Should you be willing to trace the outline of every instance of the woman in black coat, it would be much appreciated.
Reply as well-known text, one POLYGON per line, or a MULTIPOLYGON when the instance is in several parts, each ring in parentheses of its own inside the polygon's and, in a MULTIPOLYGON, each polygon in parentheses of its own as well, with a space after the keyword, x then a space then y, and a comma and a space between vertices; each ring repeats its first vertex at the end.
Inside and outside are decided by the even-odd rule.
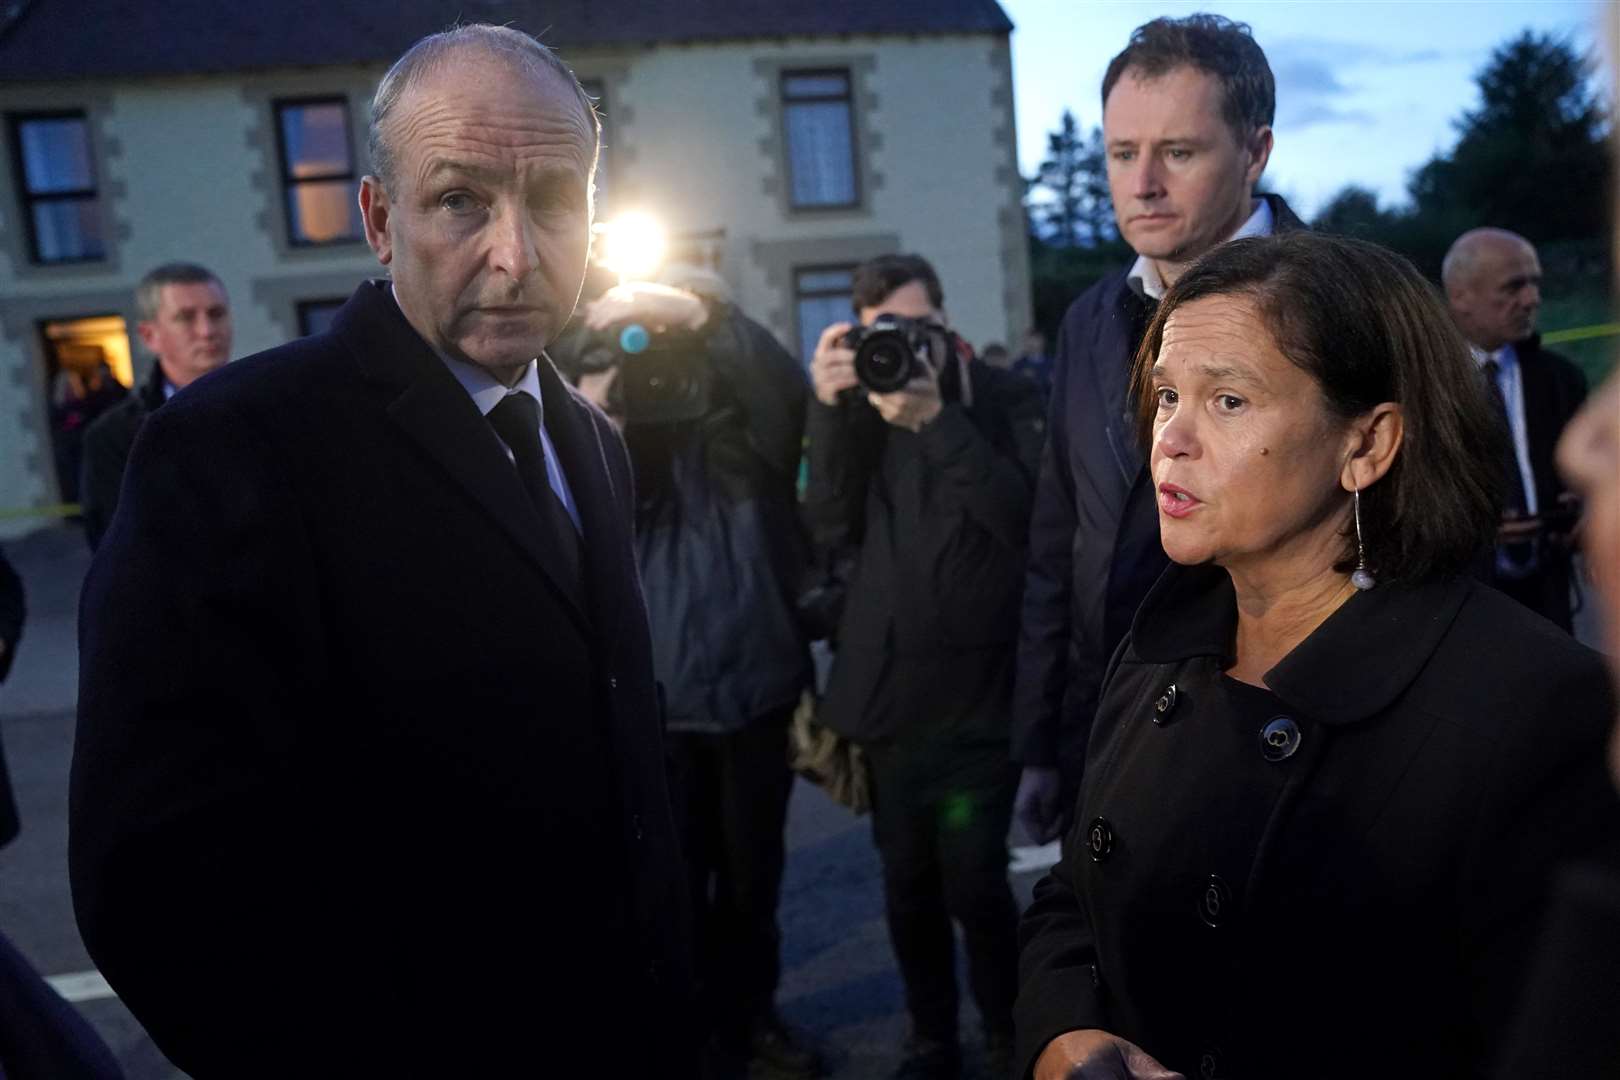
POLYGON ((1600 660, 1551 625, 1467 577, 1467 564, 1492 535, 1499 428, 1476 370, 1434 292, 1403 259, 1365 243, 1301 234, 1225 244, 1187 273, 1162 301, 1139 355, 1135 381, 1170 569, 1151 592, 1111 667, 1092 734, 1074 831, 1024 919, 1018 1025, 1020 1060, 1037 1077, 1319 1077, 1468 1076, 1483 1073, 1514 1007, 1550 869, 1615 827, 1620 811, 1598 752, 1614 709, 1600 660))

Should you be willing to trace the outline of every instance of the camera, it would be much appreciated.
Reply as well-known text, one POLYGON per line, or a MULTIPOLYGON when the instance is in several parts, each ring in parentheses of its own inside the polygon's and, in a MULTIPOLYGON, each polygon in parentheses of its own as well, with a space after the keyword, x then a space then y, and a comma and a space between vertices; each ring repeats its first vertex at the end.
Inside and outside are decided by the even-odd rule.
POLYGON ((842 345, 855 351, 854 371, 862 386, 874 393, 889 393, 903 389, 911 380, 924 373, 921 364, 938 371, 949 354, 951 334, 935 322, 888 314, 876 316, 871 325, 855 327, 842 338, 842 345))
POLYGON ((582 373, 597 373, 617 367, 619 374, 609 393, 606 412, 623 418, 625 424, 668 424, 697 420, 709 412, 713 380, 703 354, 701 336, 690 332, 670 330, 654 332, 636 322, 588 333, 576 364, 582 373))

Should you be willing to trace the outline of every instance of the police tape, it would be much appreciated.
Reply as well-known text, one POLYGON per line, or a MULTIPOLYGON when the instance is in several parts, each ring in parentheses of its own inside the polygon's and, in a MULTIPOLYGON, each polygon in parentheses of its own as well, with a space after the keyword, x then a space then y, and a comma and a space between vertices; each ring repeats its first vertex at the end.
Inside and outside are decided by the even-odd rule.
POLYGON ((69 503, 34 507, 0 508, 0 522, 33 518, 64 518, 80 515, 81 505, 69 503))
POLYGON ((1541 340, 1545 344, 1554 345, 1611 336, 1620 335, 1620 323, 1607 323, 1544 333, 1541 340))

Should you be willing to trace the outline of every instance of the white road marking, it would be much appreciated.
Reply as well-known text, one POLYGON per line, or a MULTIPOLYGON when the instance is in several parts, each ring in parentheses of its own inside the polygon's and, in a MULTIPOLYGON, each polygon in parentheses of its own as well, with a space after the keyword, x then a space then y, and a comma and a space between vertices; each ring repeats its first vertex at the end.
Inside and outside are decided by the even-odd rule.
POLYGON ((86 971, 47 977, 45 981, 61 996, 70 1003, 79 1003, 116 997, 117 995, 99 972, 95 970, 86 971))

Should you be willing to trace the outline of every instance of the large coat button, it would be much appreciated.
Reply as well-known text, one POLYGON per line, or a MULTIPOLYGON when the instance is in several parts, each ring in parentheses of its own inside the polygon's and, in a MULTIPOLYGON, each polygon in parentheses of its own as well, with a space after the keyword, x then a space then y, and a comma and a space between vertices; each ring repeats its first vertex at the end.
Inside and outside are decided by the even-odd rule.
POLYGON ((1114 841, 1114 835, 1111 825, 1105 818, 1097 817, 1089 824, 1086 835, 1086 845, 1094 862, 1100 863, 1106 860, 1112 852, 1114 841))
POLYGON ((1221 1080, 1222 1054, 1219 1048, 1211 1047, 1201 1052, 1199 1060, 1198 1080, 1221 1080))
POLYGON ((1179 693, 1177 685, 1172 683, 1156 698, 1153 704, 1152 720, 1155 724, 1162 726, 1168 722, 1178 703, 1179 693))
POLYGON ((1262 755, 1269 762, 1280 762, 1292 757, 1299 749, 1302 737, 1298 725, 1291 717, 1278 716, 1266 724, 1259 735, 1262 755))
POLYGON ((1232 905, 1232 896, 1229 888, 1221 877, 1211 874, 1205 883, 1197 904, 1199 916, 1205 924, 1216 929, 1231 915, 1232 905))

